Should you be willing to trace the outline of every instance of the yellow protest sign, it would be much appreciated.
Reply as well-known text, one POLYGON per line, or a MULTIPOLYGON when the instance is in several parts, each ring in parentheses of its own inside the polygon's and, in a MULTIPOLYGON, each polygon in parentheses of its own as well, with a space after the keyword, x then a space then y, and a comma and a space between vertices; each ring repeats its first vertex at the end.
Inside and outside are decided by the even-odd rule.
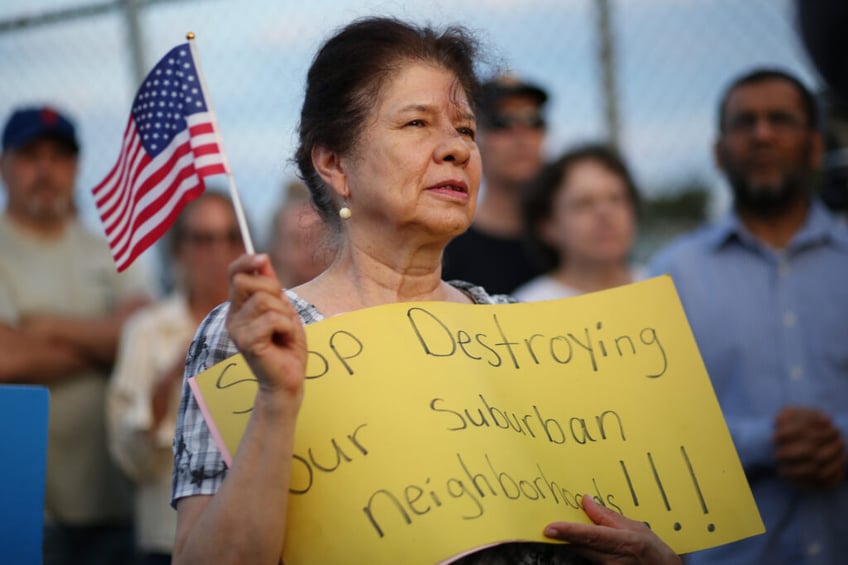
MULTIPOLYGON (((357 311, 307 326, 309 349, 305 398, 298 422, 285 553, 286 564, 355 562, 380 563, 436 563, 478 546, 513 540, 546 541, 541 532, 548 521, 588 521, 578 502, 585 492, 610 509, 646 523, 678 552, 685 553, 762 533, 764 528, 670 277, 660 277, 611 290, 557 301, 508 305, 467 305, 433 302, 395 304, 357 311)), ((256 385, 242 357, 235 356, 197 376, 192 386, 226 451, 233 454, 249 418, 256 385)))

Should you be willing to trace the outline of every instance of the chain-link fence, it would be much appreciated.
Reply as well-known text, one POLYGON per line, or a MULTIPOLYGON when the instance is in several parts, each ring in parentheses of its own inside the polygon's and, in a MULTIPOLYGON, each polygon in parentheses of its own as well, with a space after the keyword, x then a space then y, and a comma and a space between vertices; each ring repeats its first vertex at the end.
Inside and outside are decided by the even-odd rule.
POLYGON ((190 31, 196 32, 203 67, 239 188, 260 249, 271 213, 294 169, 289 163, 306 68, 317 45, 335 28, 360 15, 381 14, 437 24, 460 23, 475 31, 487 49, 489 68, 509 68, 551 90, 549 154, 553 156, 575 142, 609 138, 611 124, 645 194, 651 196, 696 183, 724 194, 710 159, 717 99, 731 77, 756 65, 778 66, 796 73, 816 89, 819 84, 796 35, 793 0, 435 0, 380 1, 336 0, 173 0, 5 0, 0 7, 0 114, 4 119, 15 105, 48 101, 76 116, 83 143, 79 206, 87 222, 98 226, 89 189, 105 175, 115 159, 133 95, 143 71, 190 31))

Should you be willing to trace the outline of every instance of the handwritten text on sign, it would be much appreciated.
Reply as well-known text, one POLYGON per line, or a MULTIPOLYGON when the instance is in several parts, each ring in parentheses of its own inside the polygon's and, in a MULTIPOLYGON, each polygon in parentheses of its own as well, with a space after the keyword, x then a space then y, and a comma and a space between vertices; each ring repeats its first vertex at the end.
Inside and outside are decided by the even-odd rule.
MULTIPOLYGON (((588 494, 610 509, 646 523, 681 554, 761 533, 764 529, 670 278, 662 277, 625 287, 559 301, 495 306, 424 303, 396 304, 354 312, 307 326, 309 352, 305 401, 299 417, 293 472, 285 560, 289 564, 342 562, 354 555, 363 562, 435 563, 475 547, 510 540, 546 541, 541 532, 546 523, 557 520, 588 521, 580 508, 580 496, 588 494)), ((228 463, 246 426, 257 386, 243 359, 237 355, 198 376, 192 386, 222 440, 228 463)))

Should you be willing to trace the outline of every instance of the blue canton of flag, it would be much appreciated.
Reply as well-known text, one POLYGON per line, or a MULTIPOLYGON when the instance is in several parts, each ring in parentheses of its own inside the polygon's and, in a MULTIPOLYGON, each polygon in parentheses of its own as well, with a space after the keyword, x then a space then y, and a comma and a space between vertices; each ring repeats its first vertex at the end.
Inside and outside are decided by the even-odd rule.
POLYGON ((175 48, 159 62, 149 74, 142 85, 134 101, 132 113, 144 147, 148 155, 155 156, 162 152, 175 134, 187 128, 185 116, 207 110, 206 105, 188 44, 175 48))

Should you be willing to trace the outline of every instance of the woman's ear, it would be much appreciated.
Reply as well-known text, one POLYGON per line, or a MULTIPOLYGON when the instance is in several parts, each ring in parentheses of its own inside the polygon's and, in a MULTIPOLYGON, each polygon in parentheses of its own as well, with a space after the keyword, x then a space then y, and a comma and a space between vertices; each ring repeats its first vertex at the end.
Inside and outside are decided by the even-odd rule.
POLYGON ((312 161, 316 171, 321 177, 325 184, 333 189, 340 197, 344 198, 348 197, 350 192, 341 159, 338 153, 320 145, 317 145, 312 148, 311 155, 312 161))

